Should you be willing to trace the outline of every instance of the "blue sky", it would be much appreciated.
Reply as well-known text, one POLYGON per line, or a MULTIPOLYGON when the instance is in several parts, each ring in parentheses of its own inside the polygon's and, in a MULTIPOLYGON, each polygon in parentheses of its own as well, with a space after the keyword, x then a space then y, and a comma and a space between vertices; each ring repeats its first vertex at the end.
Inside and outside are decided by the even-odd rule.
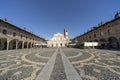
POLYGON ((120 0, 0 0, 0 18, 7 18, 8 22, 13 24, 21 28, 26 27, 27 29, 27 31, 31 31, 35 33, 37 35, 41 36, 46 39, 50 39, 55 33, 59 32, 63 33, 64 28, 67 28, 69 32, 69 38, 73 38, 85 32, 91 28, 91 27, 96 26, 102 21, 105 22, 112 20, 114 17, 115 13, 120 11, 120 0))

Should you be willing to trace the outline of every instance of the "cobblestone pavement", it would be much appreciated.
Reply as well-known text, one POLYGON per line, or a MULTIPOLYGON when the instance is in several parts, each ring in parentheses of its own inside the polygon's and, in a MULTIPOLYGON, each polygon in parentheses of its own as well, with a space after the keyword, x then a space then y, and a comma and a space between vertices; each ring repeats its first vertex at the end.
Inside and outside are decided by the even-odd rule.
POLYGON ((82 80, 120 80, 120 51, 105 50, 91 49, 71 49, 73 48, 69 49, 67 48, 62 50, 64 51, 64 52, 67 57, 73 56, 76 55, 80 54, 77 52, 81 52, 82 54, 81 56, 77 56, 69 59, 76 69, 79 74, 82 78, 82 80))
POLYGON ((45 48, 42 48, 38 49, 29 49, 17 50, 1 51, 0 52, 0 80, 35 80, 37 76, 40 72, 44 66, 48 61, 49 59, 53 54, 56 49, 55 48, 49 49, 46 50, 45 48))
MULTIPOLYGON (((64 68, 65 64, 63 64, 63 62, 66 63, 63 60, 63 56, 59 50, 56 52, 56 56, 52 57, 55 52, 57 48, 41 48, 37 49, 32 49, 14 50, 4 51, 0 51, 0 80, 35 80, 45 67, 51 59, 52 58, 56 58, 53 65, 54 65, 53 69, 51 72, 50 77, 48 80, 70 80, 70 79, 68 79, 68 74, 66 74, 66 68, 64 68)), ((65 48, 61 48, 62 51, 70 62, 77 73, 77 75, 78 73, 83 80, 120 80, 120 51, 105 50, 91 49, 81 49, 65 48)), ((75 80, 76 79, 72 79, 71 80, 75 80)), ((67 65, 68 67, 70 66, 68 65, 67 65)), ((43 74, 46 75, 48 74, 43 74)), ((77 79, 80 80, 81 80, 81 79, 77 79)), ((48 67, 50 67, 49 65, 48 67)), ((71 69, 70 71, 72 71, 71 69)))

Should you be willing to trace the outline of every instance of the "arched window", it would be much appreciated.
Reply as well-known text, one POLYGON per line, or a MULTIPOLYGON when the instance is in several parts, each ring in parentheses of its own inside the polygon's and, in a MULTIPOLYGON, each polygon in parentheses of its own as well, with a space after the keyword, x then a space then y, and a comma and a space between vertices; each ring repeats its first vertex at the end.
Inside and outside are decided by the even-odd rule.
POLYGON ((7 34, 7 30, 5 29, 1 32, 5 35, 7 34))

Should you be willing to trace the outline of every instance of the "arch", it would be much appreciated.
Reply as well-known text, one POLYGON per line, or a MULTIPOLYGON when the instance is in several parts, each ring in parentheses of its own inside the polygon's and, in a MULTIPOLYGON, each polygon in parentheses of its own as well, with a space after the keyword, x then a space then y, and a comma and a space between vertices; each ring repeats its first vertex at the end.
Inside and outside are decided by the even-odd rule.
POLYGON ((31 48, 31 42, 29 42, 28 47, 29 48, 31 48))
POLYGON ((67 43, 65 43, 65 47, 67 47, 67 43))
POLYGON ((63 45, 64 44, 60 43, 60 47, 63 47, 63 45))
POLYGON ((56 42, 56 47, 58 47, 58 44, 56 42))
POLYGON ((53 47, 53 44, 50 45, 53 47))
POLYGON ((36 44, 35 46, 36 43, 34 43, 34 47, 36 47, 36 44))
POLYGON ((109 36, 108 41, 109 48, 119 48, 119 44, 117 38, 115 37, 110 37, 109 36))
POLYGON ((32 47, 34 47, 34 43, 32 43, 32 47))
POLYGON ((27 42, 24 42, 24 48, 27 48, 27 42))
POLYGON ((5 38, 0 38, 0 50, 6 50, 7 48, 7 39, 5 38))
POLYGON ((120 37, 118 40, 118 46, 119 44, 118 48, 120 48, 120 37))
POLYGON ((106 42, 106 39, 103 38, 98 41, 102 42, 106 42))
POLYGON ((109 37, 108 40, 109 43, 113 43, 118 41, 116 37, 109 37))
POLYGON ((15 49, 16 49, 16 41, 18 40, 14 39, 10 41, 9 44, 9 48, 10 50, 15 49))
POLYGON ((101 44, 100 48, 104 49, 102 48, 107 48, 108 47, 107 44, 108 44, 106 40, 107 39, 102 38, 98 41, 101 43, 101 44))
POLYGON ((22 49, 22 45, 23 41, 19 41, 18 44, 18 49, 22 49))

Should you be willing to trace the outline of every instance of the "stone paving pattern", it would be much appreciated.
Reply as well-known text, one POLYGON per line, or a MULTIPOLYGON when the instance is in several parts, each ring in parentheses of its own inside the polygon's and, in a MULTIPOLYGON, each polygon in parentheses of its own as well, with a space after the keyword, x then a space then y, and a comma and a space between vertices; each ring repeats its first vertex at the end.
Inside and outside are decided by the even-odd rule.
POLYGON ((62 60, 61 53, 59 51, 56 57, 55 65, 54 66, 53 71, 49 80, 67 80, 65 72, 64 67, 62 60))
MULTIPOLYGON (((64 53, 76 70, 83 80, 120 80, 120 51, 110 50, 89 49, 83 49, 65 48, 60 49, 63 50, 64 53), (79 54, 82 53, 81 55, 79 54)), ((37 49, 32 49, 14 50, 4 51, 0 51, 0 80, 35 80, 43 68, 51 58, 57 48, 41 48, 37 49)), ((60 52, 58 52, 54 67, 51 75, 50 80, 67 80, 66 77, 64 70, 64 66, 62 61, 60 52), (60 76, 60 78, 56 77, 59 76, 60 76), (56 72, 58 73, 55 73, 56 72), (62 77, 64 78, 61 78, 62 77)))
POLYGON ((17 50, 1 51, 0 52, 0 80, 35 80, 37 76, 40 72, 44 66, 48 61, 49 59, 52 55, 56 49, 55 48, 51 49, 44 49, 40 48, 42 49, 31 49, 17 50), (39 57, 38 55, 39 53, 39 57))
POLYGON ((69 61, 71 61, 71 62, 74 66, 79 74, 82 78, 84 80, 120 80, 120 51, 105 50, 91 49, 80 49, 82 50, 75 49, 77 50, 73 49, 63 49, 64 52, 70 52, 65 54, 67 55, 70 54, 70 55, 73 54, 72 51, 76 51, 80 52, 79 51, 83 53, 83 55, 75 58, 80 58, 80 60, 74 59, 69 61), (86 54, 90 54, 88 55, 86 57, 86 54))

